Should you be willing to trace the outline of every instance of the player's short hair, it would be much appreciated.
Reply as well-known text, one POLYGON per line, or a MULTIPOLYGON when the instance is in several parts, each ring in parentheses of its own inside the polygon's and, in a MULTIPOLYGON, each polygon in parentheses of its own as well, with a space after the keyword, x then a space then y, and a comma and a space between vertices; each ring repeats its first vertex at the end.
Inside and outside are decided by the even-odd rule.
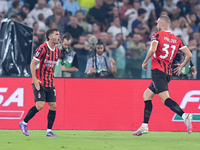
POLYGON ((71 40, 72 42, 72 37, 70 33, 66 32, 62 37, 62 41, 64 41, 65 38, 67 41, 71 40))
POLYGON ((168 25, 172 24, 171 23, 171 22, 170 18, 166 15, 163 15, 159 17, 159 19, 168 25))
POLYGON ((53 34, 56 30, 57 33, 58 29, 54 28, 51 28, 46 31, 46 37, 48 42, 49 40, 49 35, 53 34))

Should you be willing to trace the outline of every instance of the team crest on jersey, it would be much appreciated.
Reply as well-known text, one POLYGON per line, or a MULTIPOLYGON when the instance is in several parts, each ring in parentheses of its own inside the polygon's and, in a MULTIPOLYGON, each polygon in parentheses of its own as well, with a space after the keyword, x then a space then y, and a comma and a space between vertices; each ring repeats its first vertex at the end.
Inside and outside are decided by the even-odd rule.
POLYGON ((36 55, 36 57, 38 57, 40 53, 41 52, 37 52, 36 55))

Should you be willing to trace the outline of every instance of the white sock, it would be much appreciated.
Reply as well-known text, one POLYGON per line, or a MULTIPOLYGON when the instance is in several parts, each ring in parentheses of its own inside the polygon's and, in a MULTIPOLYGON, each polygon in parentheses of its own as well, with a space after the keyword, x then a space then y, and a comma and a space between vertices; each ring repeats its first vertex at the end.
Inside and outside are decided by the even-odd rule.
POLYGON ((27 125, 29 123, 24 122, 24 121, 23 119, 22 124, 27 125))
POLYGON ((182 116, 183 120, 187 119, 186 118, 186 113, 183 113, 182 116))
POLYGON ((51 129, 47 129, 47 132, 53 131, 51 129))
POLYGON ((142 123, 142 127, 148 127, 148 124, 146 123, 142 123))

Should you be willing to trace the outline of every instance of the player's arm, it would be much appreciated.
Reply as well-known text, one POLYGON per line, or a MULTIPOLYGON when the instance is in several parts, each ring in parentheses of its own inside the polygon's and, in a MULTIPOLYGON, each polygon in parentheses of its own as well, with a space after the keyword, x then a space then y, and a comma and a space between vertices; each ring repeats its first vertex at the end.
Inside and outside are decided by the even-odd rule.
POLYGON ((158 45, 158 41, 155 41, 155 40, 151 42, 151 45, 149 50, 144 61, 142 65, 142 69, 146 71, 147 69, 148 60, 152 57, 156 50, 158 45))
POLYGON ((185 53, 186 56, 184 62, 181 64, 177 64, 178 67, 174 69, 174 73, 177 73, 175 74, 179 76, 183 68, 183 66, 184 68, 186 64, 191 60, 192 56, 192 54, 189 49, 185 46, 186 47, 181 48, 180 50, 184 53, 185 53))
POLYGON ((38 91, 40 90, 40 85, 38 84, 42 82, 38 79, 37 80, 36 73, 36 65, 40 62, 34 58, 33 58, 30 65, 31 72, 34 83, 35 86, 38 91))

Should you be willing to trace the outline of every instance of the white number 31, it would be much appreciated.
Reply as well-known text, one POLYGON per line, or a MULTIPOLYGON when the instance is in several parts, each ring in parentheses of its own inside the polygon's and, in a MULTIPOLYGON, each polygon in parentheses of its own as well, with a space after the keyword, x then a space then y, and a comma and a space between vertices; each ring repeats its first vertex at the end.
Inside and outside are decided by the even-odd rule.
MULTIPOLYGON (((169 53, 168 48, 171 46, 168 44, 164 44, 164 48, 161 49, 167 53, 163 56, 163 55, 158 56, 163 59, 164 59, 168 57, 169 53)), ((170 59, 171 60, 173 56, 174 52, 176 48, 176 46, 175 45, 171 45, 172 51, 170 59)))

